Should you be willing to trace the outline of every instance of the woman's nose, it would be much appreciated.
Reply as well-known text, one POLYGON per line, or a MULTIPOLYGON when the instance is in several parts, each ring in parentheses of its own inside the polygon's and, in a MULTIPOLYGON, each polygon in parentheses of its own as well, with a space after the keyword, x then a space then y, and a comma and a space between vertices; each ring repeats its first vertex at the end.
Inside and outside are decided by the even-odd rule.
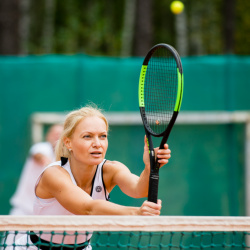
POLYGON ((101 144, 99 138, 94 138, 94 140, 93 145, 97 147, 100 147, 101 144))

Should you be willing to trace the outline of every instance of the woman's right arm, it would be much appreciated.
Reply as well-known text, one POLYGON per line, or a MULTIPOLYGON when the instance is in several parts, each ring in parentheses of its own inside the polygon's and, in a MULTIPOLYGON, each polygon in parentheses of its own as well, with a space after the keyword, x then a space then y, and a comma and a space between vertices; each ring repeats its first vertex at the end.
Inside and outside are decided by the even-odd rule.
POLYGON ((156 204, 151 202, 145 201, 141 207, 135 207, 123 206, 110 202, 103 200, 93 200, 92 197, 79 187, 73 184, 67 172, 61 167, 55 166, 47 169, 43 174, 40 180, 36 189, 36 195, 41 198, 45 199, 50 198, 56 198, 59 203, 66 209, 72 213, 78 215, 159 215, 161 208, 161 201, 156 204))

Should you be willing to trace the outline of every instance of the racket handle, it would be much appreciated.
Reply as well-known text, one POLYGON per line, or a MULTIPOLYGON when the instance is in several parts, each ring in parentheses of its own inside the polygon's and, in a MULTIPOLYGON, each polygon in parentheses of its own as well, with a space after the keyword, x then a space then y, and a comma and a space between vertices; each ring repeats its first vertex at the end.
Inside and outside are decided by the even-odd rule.
POLYGON ((149 183, 148 200, 148 201, 152 202, 157 203, 158 195, 158 190, 159 178, 159 174, 157 173, 152 173, 150 174, 149 183))

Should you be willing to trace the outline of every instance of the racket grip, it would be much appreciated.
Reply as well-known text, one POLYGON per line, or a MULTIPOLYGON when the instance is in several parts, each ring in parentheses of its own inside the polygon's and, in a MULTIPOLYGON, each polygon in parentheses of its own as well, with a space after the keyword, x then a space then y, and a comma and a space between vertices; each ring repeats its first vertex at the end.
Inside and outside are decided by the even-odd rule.
POLYGON ((158 194, 159 175, 158 173, 152 173, 150 174, 149 183, 148 200, 148 201, 153 202, 157 204, 158 194))

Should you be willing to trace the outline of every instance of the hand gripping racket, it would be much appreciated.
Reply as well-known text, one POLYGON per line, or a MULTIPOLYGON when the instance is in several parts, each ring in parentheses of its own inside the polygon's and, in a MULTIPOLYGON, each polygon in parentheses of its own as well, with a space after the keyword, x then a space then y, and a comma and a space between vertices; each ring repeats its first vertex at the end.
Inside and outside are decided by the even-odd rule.
POLYGON ((159 166, 158 159, 155 159, 153 143, 151 136, 158 137, 163 137, 159 147, 162 150, 170 134, 172 128, 175 122, 181 106, 183 91, 183 71, 180 57, 175 49, 171 46, 167 44, 157 44, 149 50, 143 62, 140 75, 139 84, 139 106, 142 119, 146 134, 149 149, 150 165, 150 176, 149 183, 148 200, 157 203, 159 178, 159 166))

